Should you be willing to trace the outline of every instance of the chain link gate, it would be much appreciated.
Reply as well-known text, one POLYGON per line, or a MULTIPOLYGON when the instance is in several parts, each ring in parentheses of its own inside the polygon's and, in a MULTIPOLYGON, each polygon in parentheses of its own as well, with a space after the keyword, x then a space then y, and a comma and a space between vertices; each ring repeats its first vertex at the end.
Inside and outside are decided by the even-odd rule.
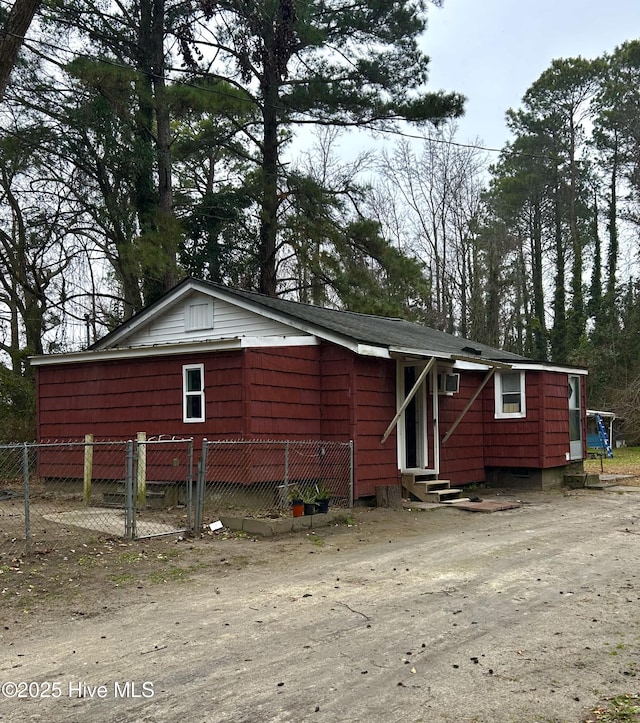
POLYGON ((194 442, 192 438, 154 437, 148 439, 143 435, 138 435, 138 439, 127 444, 127 468, 125 506, 125 536, 129 539, 139 539, 194 530, 194 502, 193 495, 195 483, 194 468, 194 442))

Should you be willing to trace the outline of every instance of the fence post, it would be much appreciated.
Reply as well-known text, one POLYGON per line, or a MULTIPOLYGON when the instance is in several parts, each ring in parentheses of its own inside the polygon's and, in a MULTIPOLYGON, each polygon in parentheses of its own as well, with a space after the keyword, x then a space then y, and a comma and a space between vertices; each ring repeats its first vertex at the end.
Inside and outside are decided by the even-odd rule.
POLYGON ((203 439, 201 456, 198 462, 198 473, 197 477, 193 532, 196 534, 200 532, 202 527, 203 511, 204 493, 207 465, 207 451, 208 443, 206 439, 203 439))
POLYGON ((23 491, 24 503, 25 523, 25 548, 27 553, 31 553, 31 538, 30 515, 29 484, 29 461, 28 446, 25 441, 23 448, 23 457, 22 461, 23 469, 23 491))
POLYGON ((194 451, 194 441, 192 437, 189 441, 188 450, 188 465, 186 487, 186 501, 185 499, 187 510, 187 529, 193 532, 193 473, 194 451))
POLYGON ((349 445, 349 507, 352 508, 354 503, 354 445, 353 440, 350 440, 349 445))
POLYGON ((126 450, 126 483, 125 506, 125 538, 130 540, 134 538, 135 530, 135 516, 134 493, 134 476, 133 471, 134 467, 133 460, 133 441, 128 440, 126 450))
POLYGON ((84 472, 83 499, 85 504, 89 503, 91 496, 91 492, 93 472, 93 450, 94 434, 85 434, 84 461, 84 472))
POLYGON ((283 493, 279 502, 279 507, 286 509, 289 499, 289 473, 290 451, 290 443, 288 439, 285 443, 285 458, 284 481, 283 493))
POLYGON ((137 432, 137 505, 143 508, 146 504, 146 493, 147 471, 147 455, 146 432, 137 432))

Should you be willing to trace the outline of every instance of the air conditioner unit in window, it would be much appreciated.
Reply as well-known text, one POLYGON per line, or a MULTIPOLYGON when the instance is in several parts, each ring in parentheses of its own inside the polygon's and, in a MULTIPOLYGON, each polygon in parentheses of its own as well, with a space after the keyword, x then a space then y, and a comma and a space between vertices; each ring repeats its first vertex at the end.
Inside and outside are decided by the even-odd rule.
POLYGON ((453 395, 459 392, 460 373, 442 373, 438 375, 438 392, 441 394, 453 395))

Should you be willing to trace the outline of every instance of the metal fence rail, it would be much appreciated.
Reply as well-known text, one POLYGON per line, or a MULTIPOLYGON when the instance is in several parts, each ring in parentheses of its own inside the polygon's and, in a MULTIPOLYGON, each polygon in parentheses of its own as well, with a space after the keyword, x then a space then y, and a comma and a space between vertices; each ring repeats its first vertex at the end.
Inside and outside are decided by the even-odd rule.
POLYGON ((147 437, 141 433, 135 441, 96 440, 90 434, 82 441, 12 444, 0 445, 0 555, 18 555, 35 547, 50 546, 65 540, 92 541, 102 536, 136 539, 185 531, 200 531, 205 517, 218 518, 223 514, 241 516, 286 516, 291 514, 291 502, 295 497, 317 506, 350 507, 353 502, 353 452, 351 443, 312 441, 203 441, 201 449, 197 450, 192 439, 178 439, 171 437, 147 437))

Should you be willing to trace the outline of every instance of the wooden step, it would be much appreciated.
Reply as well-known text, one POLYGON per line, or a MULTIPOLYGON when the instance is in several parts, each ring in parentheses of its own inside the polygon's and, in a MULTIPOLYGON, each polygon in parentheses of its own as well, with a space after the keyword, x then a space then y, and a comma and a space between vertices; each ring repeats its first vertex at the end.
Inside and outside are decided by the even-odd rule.
POLYGON ((427 490, 425 494, 426 499, 422 501, 433 502, 437 502, 441 503, 453 501, 459 498, 463 491, 462 489, 454 488, 447 488, 449 489, 427 490))
POLYGON ((451 485, 449 480, 443 480, 439 479, 433 480, 425 480, 415 479, 416 484, 424 485, 428 491, 446 490, 450 489, 451 485))
POLYGON ((462 489, 451 488, 449 480, 435 479, 423 475, 412 473, 407 473, 402 475, 402 485, 408 492, 422 502, 433 502, 438 503, 459 498, 462 492, 462 489))
POLYGON ((459 497, 459 498, 447 500, 443 500, 442 503, 446 505, 452 506, 456 506, 456 504, 464 504, 472 501, 471 500, 471 499, 467 497, 459 497))

